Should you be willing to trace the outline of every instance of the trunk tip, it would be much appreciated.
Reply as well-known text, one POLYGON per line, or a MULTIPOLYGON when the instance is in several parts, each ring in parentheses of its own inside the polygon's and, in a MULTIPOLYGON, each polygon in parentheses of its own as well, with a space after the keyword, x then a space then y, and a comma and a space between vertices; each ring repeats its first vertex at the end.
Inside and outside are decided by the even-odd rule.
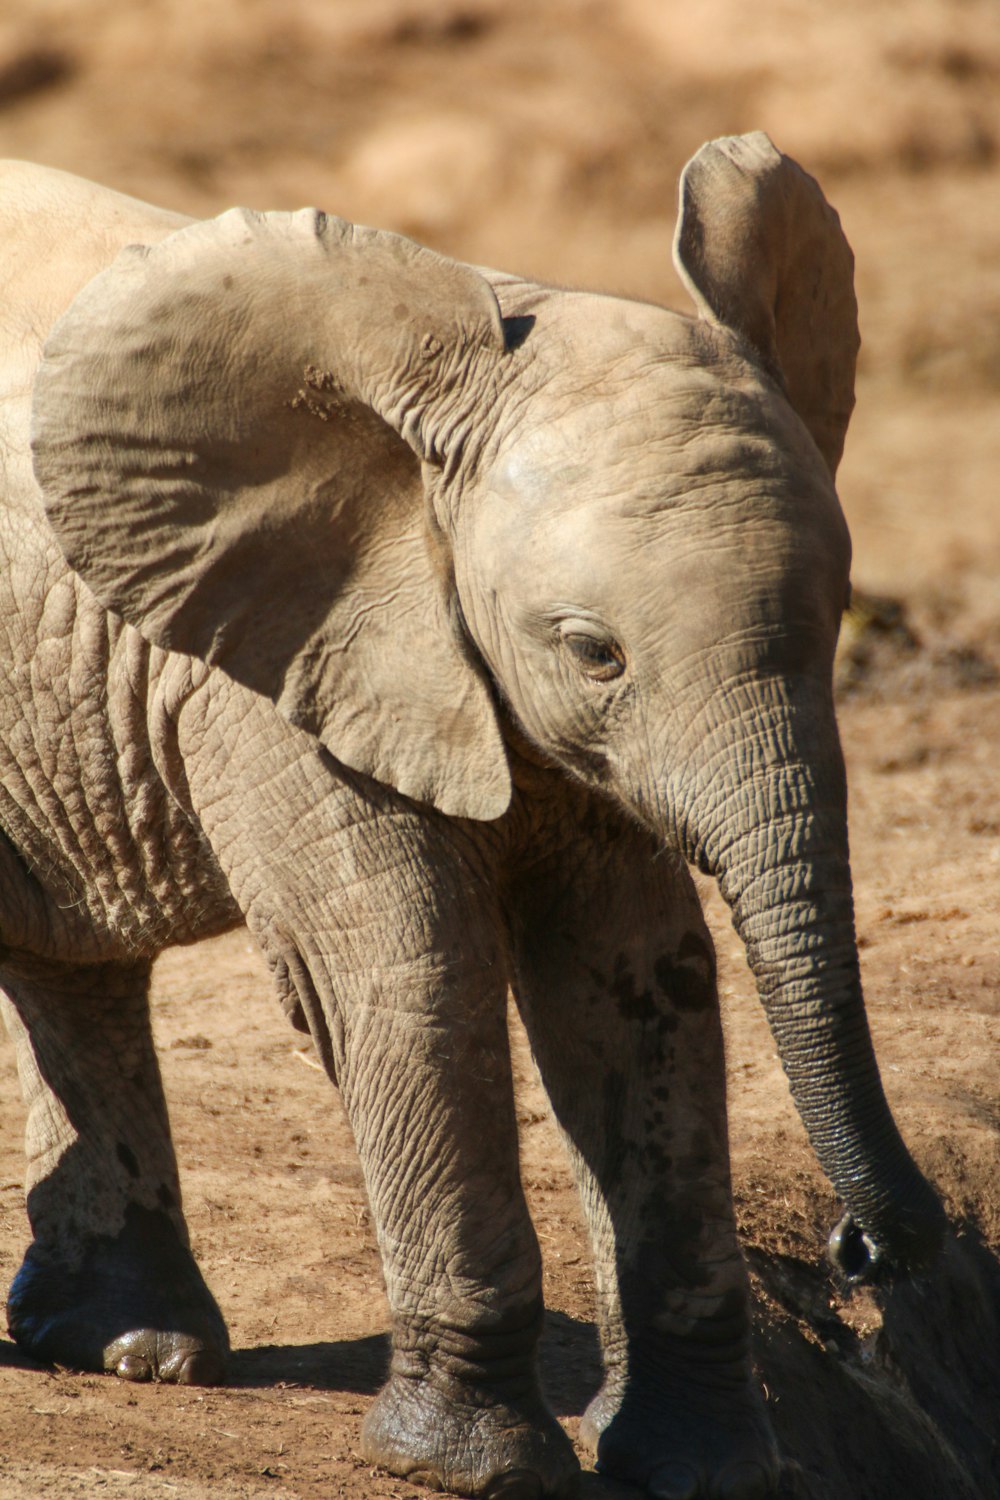
POLYGON ((842 1217, 829 1236, 827 1248, 829 1258, 834 1268, 849 1287, 876 1281, 878 1267, 882 1258, 878 1246, 860 1227, 849 1212, 842 1217))
POLYGON ((848 1211, 829 1235, 828 1254, 834 1268, 848 1286, 877 1283, 898 1274, 917 1274, 930 1270, 943 1250, 947 1219, 937 1197, 932 1195, 932 1208, 920 1217, 897 1227, 900 1232, 882 1239, 867 1233, 848 1211))

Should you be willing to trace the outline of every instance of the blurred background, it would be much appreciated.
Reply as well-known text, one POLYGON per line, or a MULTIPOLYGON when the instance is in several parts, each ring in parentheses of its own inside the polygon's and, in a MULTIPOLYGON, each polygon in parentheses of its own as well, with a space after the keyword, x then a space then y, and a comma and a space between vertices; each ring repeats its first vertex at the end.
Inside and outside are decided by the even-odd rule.
POLYGON ((907 595, 909 614, 992 659, 1000 646, 1000 528, 996 523, 996 461, 1000 444, 1000 9, 995 0, 845 0, 833 7, 806 0, 702 0, 696 5, 663 0, 211 0, 6 0, 0 9, 0 152, 61 167, 171 207, 206 216, 237 202, 264 209, 317 205, 355 220, 397 229, 456 256, 550 279, 686 305, 669 260, 678 172, 704 139, 760 127, 821 180, 855 247, 864 341, 858 413, 840 484, 857 543, 857 581, 878 594, 907 595))

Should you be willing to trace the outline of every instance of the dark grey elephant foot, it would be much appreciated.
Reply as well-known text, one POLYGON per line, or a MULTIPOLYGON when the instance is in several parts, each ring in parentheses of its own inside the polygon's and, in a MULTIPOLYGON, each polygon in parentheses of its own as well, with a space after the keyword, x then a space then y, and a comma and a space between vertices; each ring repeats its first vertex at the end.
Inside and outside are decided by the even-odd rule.
POLYGON ((185 1384, 216 1384, 224 1379, 229 1343, 225 1322, 194 1260, 167 1214, 130 1205, 120 1234, 92 1238, 72 1267, 43 1245, 32 1244, 13 1283, 8 1300, 8 1324, 11 1335, 32 1358, 74 1369, 108 1371, 133 1381, 159 1380, 185 1384))
POLYGON ((605 1386, 589 1405, 581 1421, 580 1438, 596 1451, 598 1470, 638 1486, 657 1500, 765 1500, 776 1492, 780 1468, 776 1443, 758 1391, 735 1378, 729 1383, 715 1379, 707 1389, 703 1384, 677 1382, 669 1399, 659 1392, 619 1394, 605 1386))
POLYGON ((449 1382, 434 1383, 433 1375, 421 1380, 393 1375, 376 1399, 362 1426, 363 1457, 412 1482, 486 1500, 540 1500, 544 1496, 564 1497, 573 1493, 580 1468, 569 1440, 537 1391, 526 1391, 523 1396, 497 1400, 481 1390, 448 1389, 449 1382))

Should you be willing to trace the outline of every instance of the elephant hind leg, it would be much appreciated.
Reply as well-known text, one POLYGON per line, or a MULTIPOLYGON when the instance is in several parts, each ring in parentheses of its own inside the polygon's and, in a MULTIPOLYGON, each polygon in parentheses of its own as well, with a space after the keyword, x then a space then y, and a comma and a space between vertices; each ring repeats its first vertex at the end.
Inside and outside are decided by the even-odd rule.
POLYGON ((34 1238, 10 1290, 7 1315, 11 1334, 29 1355, 78 1369, 112 1370, 127 1379, 211 1383, 222 1379, 229 1342, 223 1319, 191 1255, 163 1092, 149 1024, 147 963, 58 966, 26 960, 4 964, 0 1007, 16 1046, 20 1080, 27 1105, 28 1211, 34 1238))

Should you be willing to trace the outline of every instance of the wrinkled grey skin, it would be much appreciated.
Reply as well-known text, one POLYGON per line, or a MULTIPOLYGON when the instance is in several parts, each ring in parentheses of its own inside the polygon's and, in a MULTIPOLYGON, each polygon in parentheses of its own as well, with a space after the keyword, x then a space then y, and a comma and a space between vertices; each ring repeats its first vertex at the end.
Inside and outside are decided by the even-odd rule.
POLYGON ((147 1011, 148 969, 157 951, 247 922, 266 954, 287 1011, 308 1028, 344 1095, 366 1176, 393 1318, 392 1373, 364 1423, 364 1454, 398 1473, 506 1500, 564 1491, 576 1462, 539 1392, 533 1359, 541 1314, 539 1254, 519 1184, 504 999, 512 985, 576 1171, 593 1245, 606 1377, 583 1422, 603 1467, 671 1500, 760 1500, 775 1483, 777 1455, 749 1363, 747 1284, 733 1226, 714 954, 684 859, 716 875, 744 941, 795 1097, 819 1158, 852 1215, 841 1252, 850 1267, 925 1265, 941 1237, 940 1206, 903 1147, 884 1100, 864 1018, 853 926, 843 772, 830 688, 833 652, 848 585, 849 539, 832 483, 850 412, 857 340, 850 251, 816 184, 759 135, 706 146, 684 174, 676 257, 700 316, 539 286, 452 263, 395 237, 312 215, 234 215, 196 226, 55 173, 10 164, 0 179, 6 281, 2 371, 0 930, 4 1000, 28 1105, 28 1207, 35 1239, 10 1294, 12 1334, 39 1357, 139 1378, 209 1381, 223 1375, 226 1329, 190 1255, 147 1011))

